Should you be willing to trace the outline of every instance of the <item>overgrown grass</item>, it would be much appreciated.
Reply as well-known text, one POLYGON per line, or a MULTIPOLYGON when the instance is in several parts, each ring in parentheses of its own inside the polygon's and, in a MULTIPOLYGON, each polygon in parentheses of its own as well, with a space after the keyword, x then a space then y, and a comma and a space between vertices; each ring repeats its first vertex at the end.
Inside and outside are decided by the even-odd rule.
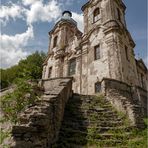
POLYGON ((133 142, 132 140, 129 140, 127 145, 129 146, 127 147, 134 148, 147 148, 148 146, 148 118, 145 118, 144 121, 146 126, 147 127, 143 130, 136 129, 132 131, 131 138, 133 138, 133 142))

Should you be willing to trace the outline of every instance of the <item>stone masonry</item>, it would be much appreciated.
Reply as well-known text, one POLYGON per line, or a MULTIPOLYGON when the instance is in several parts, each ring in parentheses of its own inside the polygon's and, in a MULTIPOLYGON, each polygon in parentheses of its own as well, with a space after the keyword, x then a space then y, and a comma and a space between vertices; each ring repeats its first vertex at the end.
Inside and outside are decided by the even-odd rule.
POLYGON ((106 98, 117 110, 126 114, 130 120, 132 126, 137 126, 138 128, 142 128, 144 124, 142 119, 145 114, 146 117, 147 113, 146 110, 143 109, 146 109, 146 103, 145 105, 143 104, 145 103, 141 104, 142 101, 141 100, 146 100, 145 96, 148 94, 146 92, 142 92, 138 90, 137 91, 136 93, 135 89, 138 89, 134 87, 134 88, 130 86, 125 83, 116 80, 105 78, 104 78, 101 83, 102 83, 102 92, 106 97, 106 98), (139 94, 141 95, 141 99, 140 101, 138 96, 139 94))
POLYGON ((52 143, 53 143, 57 140, 58 134, 60 128, 64 113, 65 105, 68 100, 72 95, 72 79, 70 78, 65 78, 61 79, 54 79, 50 80, 42 81, 42 86, 44 89, 44 95, 37 101, 35 105, 31 106, 24 111, 19 117, 21 122, 17 125, 13 127, 12 131, 12 135, 15 141, 12 147, 15 148, 43 148, 50 147, 52 143), (46 85, 47 83, 48 81, 48 85, 46 85))

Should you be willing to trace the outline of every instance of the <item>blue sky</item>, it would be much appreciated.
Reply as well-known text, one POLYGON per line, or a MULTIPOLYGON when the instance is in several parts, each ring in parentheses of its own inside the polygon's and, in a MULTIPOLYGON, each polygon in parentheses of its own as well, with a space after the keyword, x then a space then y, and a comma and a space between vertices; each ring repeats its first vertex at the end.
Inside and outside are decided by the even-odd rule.
MULTIPOLYGON (((18 63, 19 60, 24 58, 28 55, 37 50, 42 51, 40 50, 47 52, 48 46, 48 33, 52 28, 56 21, 60 17, 62 10, 69 10, 73 12, 73 18, 78 22, 78 26, 82 29, 83 16, 82 15, 81 6, 87 2, 87 0, 10 0, 1 0, 0 14, 1 30, 1 47, 0 51, 1 57, 1 67, 6 68, 18 63)), ((123 0, 126 6, 127 6, 126 15, 127 26, 136 44, 135 51, 136 57, 142 57, 146 64, 148 66, 147 57, 147 0, 123 0)))

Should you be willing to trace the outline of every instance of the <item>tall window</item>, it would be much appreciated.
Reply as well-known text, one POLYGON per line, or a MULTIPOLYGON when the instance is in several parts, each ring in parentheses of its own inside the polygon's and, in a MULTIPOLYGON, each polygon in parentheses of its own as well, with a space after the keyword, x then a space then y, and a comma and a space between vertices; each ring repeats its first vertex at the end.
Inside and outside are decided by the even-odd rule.
POLYGON ((57 46, 57 42, 58 36, 55 36, 53 42, 53 48, 57 46))
POLYGON ((101 9, 97 8, 94 10, 93 18, 93 22, 95 22, 99 20, 100 18, 100 10, 101 9))
POLYGON ((75 71, 76 67, 76 59, 73 59, 69 61, 69 73, 68 71, 69 76, 74 75, 76 70, 75 71))
POLYGON ((101 92, 101 83, 100 82, 96 82, 95 85, 95 93, 101 92))
POLYGON ((95 60, 101 59, 100 58, 100 45, 96 45, 98 46, 95 46, 94 50, 94 54, 95 60))
POLYGON ((121 14, 119 8, 117 8, 117 16, 119 21, 121 21, 121 14))
POLYGON ((51 78, 52 68, 53 67, 49 67, 48 76, 48 78, 51 78))
POLYGON ((141 82, 143 88, 144 86, 144 77, 142 73, 141 75, 141 82))
POLYGON ((129 61, 128 52, 128 47, 126 45, 125 48, 126 59, 129 61))

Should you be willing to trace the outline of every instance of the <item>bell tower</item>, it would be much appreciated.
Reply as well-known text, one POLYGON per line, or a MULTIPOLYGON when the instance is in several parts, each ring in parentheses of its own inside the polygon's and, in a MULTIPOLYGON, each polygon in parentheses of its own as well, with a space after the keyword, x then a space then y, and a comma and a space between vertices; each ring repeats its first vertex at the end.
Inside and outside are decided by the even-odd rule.
POLYGON ((71 38, 75 35, 75 31, 77 28, 77 22, 72 19, 72 13, 69 11, 64 11, 62 14, 62 16, 57 22, 54 27, 49 33, 50 39, 51 41, 49 47, 49 52, 53 51, 54 52, 63 48, 68 44, 70 38, 71 38))
POLYGON ((89 0, 86 4, 82 6, 82 10, 84 14, 84 32, 85 34, 89 32, 89 31, 97 26, 103 26, 105 25, 108 26, 104 23, 108 22, 113 23, 113 22, 121 25, 126 26, 125 19, 125 13, 126 7, 122 1, 123 0, 89 0))
POLYGON ((108 72, 104 75, 104 77, 108 77, 114 79, 125 82, 131 85, 133 84, 137 84, 138 82, 136 81, 137 77, 136 62, 135 63, 134 50, 135 44, 130 34, 127 29, 125 18, 125 13, 126 7, 123 2, 122 0, 89 0, 86 4, 82 6, 82 10, 84 14, 84 36, 88 38, 89 38, 90 47, 88 49, 90 53, 94 50, 95 46, 100 48, 97 48, 97 54, 99 51, 100 57, 100 58, 97 63, 103 63, 99 65, 106 67, 108 72))
POLYGON ((67 71, 63 69, 67 69, 67 62, 65 56, 70 52, 71 48, 66 48, 73 43, 72 42, 75 38, 79 38, 83 35, 82 34, 78 29, 77 27, 77 23, 72 17, 72 13, 69 11, 64 11, 62 14, 61 18, 58 20, 53 28, 49 33, 50 42, 49 45, 48 52, 48 56, 46 61, 48 61, 48 63, 45 63, 45 72, 43 73, 46 73, 44 77, 47 78, 58 77, 62 77, 67 76, 67 71))

